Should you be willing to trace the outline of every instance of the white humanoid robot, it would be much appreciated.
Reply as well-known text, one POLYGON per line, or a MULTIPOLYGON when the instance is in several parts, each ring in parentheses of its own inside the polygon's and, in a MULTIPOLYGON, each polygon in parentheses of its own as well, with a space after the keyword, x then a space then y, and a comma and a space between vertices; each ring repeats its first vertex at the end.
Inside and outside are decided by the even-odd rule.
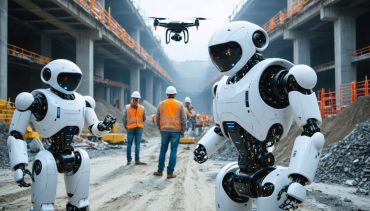
POLYGON ((216 209, 225 211, 252 210, 252 199, 256 200, 257 210, 264 211, 271 211, 295 209, 305 198, 306 190, 304 186, 312 182, 318 165, 321 150, 324 144, 324 137, 318 126, 322 122, 316 97, 312 89, 316 85, 317 77, 313 69, 305 65, 294 65, 288 61, 278 58, 264 59, 260 53, 267 48, 269 41, 267 33, 260 27, 252 23, 241 21, 229 23, 217 30, 209 42, 209 53, 212 61, 219 71, 225 75, 213 87, 213 112, 216 125, 209 130, 200 140, 194 151, 194 160, 200 163, 204 162, 225 143, 226 139, 232 140, 239 153, 238 162, 231 163, 222 168, 216 179, 216 209), (303 130, 302 134, 295 139, 291 157, 289 167, 274 167, 274 158, 269 149, 282 138, 286 136, 294 120, 303 130))
POLYGON ((68 200, 66 207, 67 210, 88 210, 89 203, 88 199, 89 187, 89 157, 86 151, 82 149, 75 150, 71 145, 73 136, 80 134, 85 124, 94 135, 99 136, 106 134, 109 132, 116 119, 108 115, 105 118, 103 122, 99 122, 94 110, 95 106, 95 102, 93 98, 89 96, 83 96, 75 91, 79 86, 82 75, 80 68, 72 62, 64 59, 60 59, 49 62, 41 71, 41 80, 51 87, 48 89, 38 89, 31 92, 33 93, 22 92, 17 96, 15 101, 16 109, 14 112, 9 131, 10 135, 7 140, 11 169, 15 171, 15 181, 22 187, 29 187, 31 184, 25 182, 24 177, 28 173, 32 179, 32 200, 33 208, 30 210, 53 210, 56 193, 57 179, 57 172, 64 174, 65 184, 68 200), (47 150, 40 151, 36 156, 33 163, 32 173, 26 169, 28 162, 27 147, 26 142, 22 140, 27 126, 31 122, 36 130, 44 139, 50 145, 47 150))

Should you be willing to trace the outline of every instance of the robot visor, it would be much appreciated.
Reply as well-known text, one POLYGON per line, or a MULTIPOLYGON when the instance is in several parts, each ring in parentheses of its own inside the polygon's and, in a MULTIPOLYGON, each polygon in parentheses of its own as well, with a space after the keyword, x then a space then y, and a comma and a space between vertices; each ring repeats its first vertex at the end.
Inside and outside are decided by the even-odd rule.
POLYGON ((240 45, 236 42, 229 42, 227 43, 215 45, 209 47, 209 51, 210 57, 212 61, 218 68, 221 72, 226 72, 232 69, 237 63, 241 58, 242 54, 242 49, 240 45))
POLYGON ((78 86, 81 80, 82 75, 79 73, 60 73, 57 78, 58 85, 64 89, 64 90, 69 91, 74 91, 78 86))

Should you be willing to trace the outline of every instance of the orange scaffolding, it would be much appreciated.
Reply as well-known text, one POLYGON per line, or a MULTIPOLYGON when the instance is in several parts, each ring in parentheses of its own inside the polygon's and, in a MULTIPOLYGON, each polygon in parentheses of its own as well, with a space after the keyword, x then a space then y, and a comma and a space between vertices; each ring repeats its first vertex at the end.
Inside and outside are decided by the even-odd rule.
POLYGON ((6 124, 10 124, 15 108, 15 104, 9 100, 1 100, 0 98, 0 121, 6 123, 6 124))
POLYGON ((370 53, 370 46, 366 46, 368 47, 361 48, 352 52, 352 55, 355 56, 359 56, 370 53))
POLYGON ((137 53, 141 57, 146 61, 151 64, 154 69, 161 75, 163 76, 171 82, 175 82, 162 67, 146 52, 144 48, 140 47, 138 44, 126 31, 111 15, 111 11, 110 6, 107 12, 104 8, 98 1, 92 0, 73 0, 80 5, 93 16, 98 20, 111 31, 121 40, 137 53))
POLYGON ((119 87, 127 88, 129 87, 128 84, 116 81, 115 81, 108 79, 98 76, 94 76, 94 81, 105 84, 112 86, 119 87))
POLYGON ((42 64, 46 64, 50 62, 51 60, 50 58, 25 49, 11 44, 8 44, 8 54, 22 59, 27 59, 27 60, 42 64))
POLYGON ((339 96, 338 101, 334 91, 322 89, 317 92, 317 97, 320 108, 320 111, 323 118, 335 115, 339 112, 344 108, 355 102, 359 96, 369 96, 369 91, 370 87, 369 84, 369 80, 363 80, 365 81, 346 83, 340 85, 339 96))

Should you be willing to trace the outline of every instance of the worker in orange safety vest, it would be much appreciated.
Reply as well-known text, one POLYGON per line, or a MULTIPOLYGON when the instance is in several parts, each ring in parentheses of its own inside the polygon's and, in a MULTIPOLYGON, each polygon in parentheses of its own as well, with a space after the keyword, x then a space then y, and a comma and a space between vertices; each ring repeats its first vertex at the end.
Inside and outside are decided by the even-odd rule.
POLYGON ((163 176, 163 173, 165 165, 165 159, 167 150, 170 143, 171 143, 171 150, 170 154, 169 163, 167 167, 167 179, 176 178, 174 171, 176 163, 177 150, 180 138, 183 134, 185 129, 186 118, 185 111, 183 104, 175 99, 177 92, 175 87, 170 86, 166 89, 167 99, 159 103, 157 110, 156 118, 156 122, 160 130, 161 134, 161 146, 158 165, 158 170, 152 174, 155 176, 163 176))
POLYGON ((135 138, 135 165, 146 165, 146 163, 140 161, 140 145, 144 126, 145 116, 145 111, 144 106, 139 104, 139 100, 141 97, 139 91, 134 91, 131 96, 131 102, 125 106, 125 110, 123 113, 123 122, 127 132, 127 165, 130 165, 132 160, 131 153, 132 143, 135 138))

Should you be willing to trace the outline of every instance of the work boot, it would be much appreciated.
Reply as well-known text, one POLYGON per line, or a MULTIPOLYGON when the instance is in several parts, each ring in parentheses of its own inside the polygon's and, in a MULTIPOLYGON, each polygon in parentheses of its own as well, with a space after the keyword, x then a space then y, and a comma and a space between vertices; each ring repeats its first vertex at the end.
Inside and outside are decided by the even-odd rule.
POLYGON ((167 179, 169 179, 176 178, 176 174, 174 173, 168 173, 167 175, 167 179))
POLYGON ((127 161, 127 165, 130 165, 131 163, 131 161, 127 161))
POLYGON ((157 171, 152 174, 155 176, 163 176, 163 172, 162 172, 157 171))
POLYGON ((146 165, 148 164, 140 161, 135 161, 135 165, 146 165))

